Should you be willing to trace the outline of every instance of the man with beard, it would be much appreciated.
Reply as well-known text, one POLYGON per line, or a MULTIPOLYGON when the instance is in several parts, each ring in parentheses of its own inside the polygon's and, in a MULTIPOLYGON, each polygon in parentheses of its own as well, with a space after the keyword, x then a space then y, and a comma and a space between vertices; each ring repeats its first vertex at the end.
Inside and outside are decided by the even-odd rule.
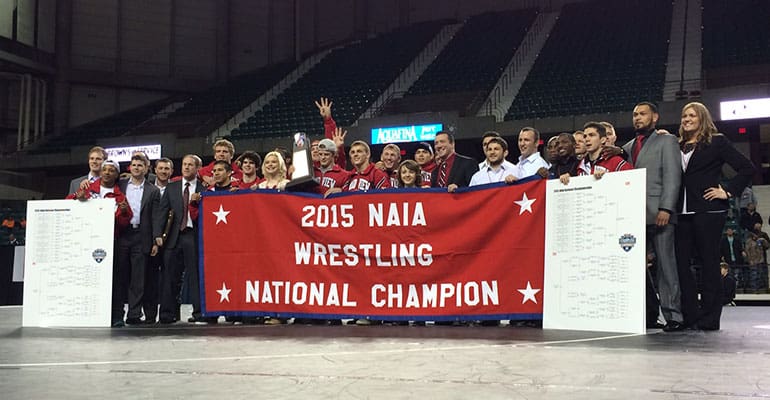
POLYGON ((431 176, 433 171, 436 167, 436 163, 434 161, 434 155, 433 150, 429 143, 425 142, 419 142, 415 151, 414 159, 418 164, 420 166, 423 185, 430 187, 431 185, 431 176))
POLYGON ((436 134, 434 141, 434 145, 436 157, 441 160, 438 164, 437 168, 432 172, 431 181, 432 187, 445 187, 450 193, 455 191, 459 187, 467 187, 472 177, 478 170, 478 164, 471 158, 456 153, 454 136, 450 133, 445 131, 441 131, 436 134))
POLYGON ((493 137, 484 148, 486 156, 486 167, 476 172, 472 177, 469 186, 474 186, 491 183, 502 182, 506 180, 509 176, 513 177, 516 171, 515 165, 504 159, 508 154, 508 145, 506 141, 500 137, 493 137))
MULTIPOLYGON (((486 148, 491 139, 496 137, 498 138, 502 136, 496 131, 488 131, 483 134, 482 139, 482 152, 486 155, 486 148)), ((488 167, 487 161, 485 157, 485 160, 478 164, 479 170, 483 170, 488 167)))
POLYGON ((635 168, 646 168, 646 216, 648 253, 653 249, 657 262, 657 287, 659 294, 661 310, 666 321, 665 331, 674 331, 684 329, 681 307, 681 296, 674 244, 674 224, 676 224, 676 215, 673 211, 678 202, 682 171, 682 159, 677 140, 672 134, 659 134, 655 127, 659 117, 656 106, 648 102, 641 102, 633 109, 633 121, 636 137, 622 147, 624 152, 630 156, 635 168))

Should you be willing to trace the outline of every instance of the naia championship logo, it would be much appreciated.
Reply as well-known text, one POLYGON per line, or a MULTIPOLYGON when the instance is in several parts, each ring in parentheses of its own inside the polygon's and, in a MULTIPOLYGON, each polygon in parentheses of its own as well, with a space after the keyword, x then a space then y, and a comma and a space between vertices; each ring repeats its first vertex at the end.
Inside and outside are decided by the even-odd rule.
POLYGON ((92 256, 97 263, 101 263, 103 261, 107 254, 105 250, 100 248, 98 249, 97 249, 92 252, 92 256))
POLYGON ((629 234, 625 234, 621 236, 619 240, 619 244, 623 250, 627 252, 631 250, 635 245, 637 241, 635 237, 633 235, 629 234))

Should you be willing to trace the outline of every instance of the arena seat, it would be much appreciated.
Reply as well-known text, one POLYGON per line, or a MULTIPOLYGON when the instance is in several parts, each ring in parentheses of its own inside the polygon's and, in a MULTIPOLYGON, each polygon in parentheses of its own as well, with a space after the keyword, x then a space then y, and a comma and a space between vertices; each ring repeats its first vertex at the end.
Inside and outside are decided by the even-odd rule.
POLYGON ((606 1, 566 4, 558 21, 506 116, 505 120, 515 120, 629 110, 639 101, 661 101, 664 81, 672 12, 672 2, 664 0, 631 0, 622 2, 606 1))
POLYGON ((333 109, 334 118, 340 126, 352 124, 389 85, 438 32, 447 21, 435 21, 415 25, 346 46, 332 52, 287 90, 231 132, 234 138, 286 136, 298 131, 320 136, 323 132, 322 122, 313 103, 321 97, 328 97, 334 102, 333 109))

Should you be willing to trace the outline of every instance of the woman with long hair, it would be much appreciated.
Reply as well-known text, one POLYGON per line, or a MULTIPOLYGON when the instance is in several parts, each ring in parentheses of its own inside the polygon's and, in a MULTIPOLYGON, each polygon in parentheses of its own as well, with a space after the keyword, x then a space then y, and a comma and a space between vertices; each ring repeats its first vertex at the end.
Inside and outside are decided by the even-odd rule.
POLYGON ((683 172, 677 211, 679 213, 675 239, 680 286, 684 326, 702 330, 718 330, 720 326, 722 289, 720 269, 720 242, 729 206, 729 198, 740 195, 753 176, 755 168, 751 161, 738 151, 724 135, 719 133, 707 108, 699 102, 691 102, 682 109, 679 136, 683 172), (690 267, 693 258, 699 258, 701 266, 701 296, 699 304, 696 281, 690 267), (738 174, 720 184, 723 164, 729 164, 738 174))
POLYGON ((404 160, 399 166, 397 170, 399 185, 400 188, 419 188, 430 187, 427 185, 423 184, 422 177, 422 172, 419 164, 413 160, 404 160))

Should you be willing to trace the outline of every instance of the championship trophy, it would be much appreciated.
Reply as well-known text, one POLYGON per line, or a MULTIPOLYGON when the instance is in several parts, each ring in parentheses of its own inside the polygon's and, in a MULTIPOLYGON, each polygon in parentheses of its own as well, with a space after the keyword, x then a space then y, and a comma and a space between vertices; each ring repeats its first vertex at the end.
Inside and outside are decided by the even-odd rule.
POLYGON ((296 132, 293 137, 292 152, 292 163, 294 170, 291 176, 291 180, 286 186, 286 191, 300 191, 307 192, 314 191, 314 187, 319 184, 314 179, 313 163, 310 152, 310 144, 305 133, 301 132, 296 132))

